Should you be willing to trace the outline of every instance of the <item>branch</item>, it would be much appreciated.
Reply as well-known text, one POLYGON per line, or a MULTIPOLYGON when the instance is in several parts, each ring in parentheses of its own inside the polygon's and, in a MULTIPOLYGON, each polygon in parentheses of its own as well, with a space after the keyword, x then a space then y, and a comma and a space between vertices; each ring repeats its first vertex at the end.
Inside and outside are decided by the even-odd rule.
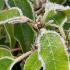
POLYGON ((28 51, 30 52, 25 52, 27 53, 23 54, 17 58, 15 59, 14 63, 18 63, 19 62, 28 56, 32 53, 32 51, 28 51))

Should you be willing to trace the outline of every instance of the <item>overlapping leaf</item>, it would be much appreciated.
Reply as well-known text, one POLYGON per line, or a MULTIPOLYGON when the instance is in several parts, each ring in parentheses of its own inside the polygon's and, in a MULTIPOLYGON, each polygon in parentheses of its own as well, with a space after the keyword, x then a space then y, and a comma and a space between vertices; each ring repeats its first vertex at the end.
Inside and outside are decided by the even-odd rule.
POLYGON ((28 57, 25 63, 23 70, 40 70, 41 68, 41 63, 38 58, 38 52, 36 50, 33 54, 28 57))
POLYGON ((0 25, 0 45, 8 45, 7 39, 6 38, 7 36, 3 25, 0 25))
POLYGON ((68 21, 69 23, 70 17, 70 13, 69 15, 70 11, 70 7, 68 6, 65 7, 62 5, 49 2, 48 2, 45 7, 45 13, 43 17, 44 22, 45 24, 48 23, 53 26, 57 26, 56 25, 59 26, 63 26, 64 23, 68 21), (54 23, 55 25, 53 25, 54 23))
POLYGON ((6 33, 8 36, 9 40, 9 44, 10 48, 14 48, 15 46, 16 40, 14 38, 14 25, 12 24, 6 24, 4 25, 6 33))
POLYGON ((15 7, 17 8, 11 8, 11 9, 0 12, 0 23, 7 23, 9 19, 10 20, 11 18, 15 18, 19 16, 20 16, 20 11, 18 9, 20 8, 15 7))
POLYGON ((0 46, 0 58, 7 56, 12 57, 12 56, 11 52, 7 49, 6 48, 2 48, 2 46, 0 46))
POLYGON ((0 9, 1 11, 4 7, 4 0, 0 0, 0 9))
POLYGON ((9 3, 10 7, 15 7, 13 6, 18 7, 22 10, 23 14, 24 15, 30 18, 30 19, 34 19, 34 16, 32 8, 30 2, 27 0, 8 0, 8 5, 9 3))
POLYGON ((5 58, 1 58, 0 61, 0 70, 9 70, 10 67, 13 61, 13 59, 8 57, 3 57, 5 58))
POLYGON ((69 30, 70 26, 70 23, 65 23, 63 27, 65 31, 66 30, 69 30))
MULTIPOLYGON (((25 23, 22 24, 18 23, 20 24, 16 24, 14 27, 14 33, 15 37, 18 41, 20 45, 21 46, 23 51, 25 52, 27 50, 31 49, 31 46, 33 42, 34 38, 34 32, 31 26, 26 23, 24 24, 25 23)), ((15 0, 9 0, 8 3, 10 6, 11 7, 15 7, 13 6, 18 7, 22 10, 23 14, 24 15, 33 20, 34 20, 34 16, 30 2, 27 0, 17 0, 19 1, 15 0)))
POLYGON ((68 9, 64 10, 63 11, 67 17, 69 22, 70 20, 70 6, 68 9))
MULTIPOLYGON (((51 10, 52 11, 49 11, 47 15, 44 16, 44 22, 46 26, 47 24, 53 26, 57 27, 62 26, 63 26, 63 25, 66 21, 66 17, 65 13, 64 13, 60 11, 59 12, 51 10), (59 18, 60 18, 60 19, 59 20, 59 18)), ((46 13, 47 13, 47 12, 46 11, 46 13)))
POLYGON ((23 51, 24 52, 25 52, 31 49, 31 45, 33 44, 35 36, 34 33, 33 29, 29 24, 25 23, 21 24, 17 24, 13 27, 15 27, 14 30, 14 34, 20 45, 23 51))
MULTIPOLYGON (((0 12, 0 23, 3 24, 1 23, 6 23, 10 22, 10 19, 15 18, 20 16, 20 13, 19 8, 15 7, 13 8, 12 8, 2 12, 0 12)), ((9 44, 10 47, 14 47, 15 40, 14 39, 14 25, 12 24, 5 24, 4 26, 9 39, 10 46, 9 44)))

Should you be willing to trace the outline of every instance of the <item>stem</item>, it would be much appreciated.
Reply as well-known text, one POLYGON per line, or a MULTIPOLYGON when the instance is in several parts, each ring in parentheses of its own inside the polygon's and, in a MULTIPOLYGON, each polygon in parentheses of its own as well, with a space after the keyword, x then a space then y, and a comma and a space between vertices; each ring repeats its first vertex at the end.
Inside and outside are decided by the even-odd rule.
POLYGON ((30 52, 25 52, 27 53, 23 54, 17 58, 15 59, 14 63, 18 63, 19 62, 28 56, 32 53, 32 51, 28 51, 30 52))
POLYGON ((20 51, 22 49, 18 48, 13 49, 11 50, 12 52, 16 51, 20 51))
POLYGON ((60 32, 64 39, 66 39, 66 37, 65 33, 63 29, 64 28, 60 26, 59 29, 60 32))

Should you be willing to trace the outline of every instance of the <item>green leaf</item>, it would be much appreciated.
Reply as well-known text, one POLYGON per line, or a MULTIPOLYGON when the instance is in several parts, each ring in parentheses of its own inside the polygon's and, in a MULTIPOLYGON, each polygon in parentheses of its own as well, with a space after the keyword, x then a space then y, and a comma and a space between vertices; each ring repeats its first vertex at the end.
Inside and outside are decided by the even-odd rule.
POLYGON ((63 11, 67 17, 69 22, 70 20, 70 9, 65 9, 67 10, 63 10, 63 11))
POLYGON ((3 25, 0 25, 0 45, 7 45, 8 47, 8 42, 6 42, 7 36, 3 25))
POLYGON ((4 26, 9 39, 10 47, 10 48, 14 48, 15 46, 16 40, 14 38, 14 25, 12 24, 5 24, 4 26))
POLYGON ((66 30, 69 30, 70 26, 70 23, 65 23, 63 27, 65 31, 66 30))
POLYGON ((5 58, 1 58, 0 61, 0 70, 9 70, 10 67, 13 61, 13 59, 8 57, 3 57, 5 58))
POLYGON ((36 51, 30 55, 26 60, 23 70, 40 70, 41 68, 41 63, 38 59, 38 52, 36 51))
POLYGON ((46 12, 45 13, 43 17, 43 21, 46 22, 57 13, 53 10, 46 12))
MULTIPOLYGON (((20 8, 15 7, 11 8, 5 11, 1 12, 0 13, 0 23, 6 23, 12 19, 17 17, 21 15, 20 12, 22 10, 18 9, 20 8)), ((14 33, 14 25, 10 24, 5 24, 4 26, 9 39, 11 49, 12 48, 13 48, 15 44, 14 33)))
POLYGON ((64 24, 63 21, 64 21, 66 16, 65 15, 63 12, 57 12, 57 14, 50 18, 50 20, 54 20, 53 24, 59 25, 59 26, 64 24), (59 20, 59 18, 60 18, 60 19, 59 20))
POLYGON ((4 7, 4 0, 0 0, 0 9, 1 11, 4 7))
POLYGON ((31 4, 29 1, 30 0, 8 0, 9 5, 12 7, 19 7, 22 11, 24 16, 26 16, 30 18, 30 19, 34 19, 34 17, 31 4))
MULTIPOLYGON (((19 43, 22 48, 22 49, 25 53, 26 50, 30 50, 31 48, 31 46, 34 40, 34 32, 31 26, 25 23, 26 24, 16 24, 14 27, 15 38, 17 39, 19 43)), ((34 17, 31 5, 29 1, 27 0, 17 0, 19 1, 15 0, 9 0, 8 2, 11 7, 15 7, 13 6, 20 8, 22 11, 24 16, 26 16, 33 20, 34 20, 34 17)))
POLYGON ((70 17, 70 9, 66 9, 68 10, 63 10, 63 11, 66 15, 66 16, 70 17))
POLYGON ((45 15, 43 17, 44 24, 47 25, 55 26, 56 27, 63 26, 63 24, 67 21, 66 18, 67 20, 65 13, 60 11, 59 12, 51 10, 51 11, 48 12, 48 15, 46 11, 45 15), (59 18, 60 18, 60 19, 59 20, 59 18))
POLYGON ((50 0, 51 2, 61 4, 63 4, 67 1, 65 0, 50 0))
POLYGON ((53 31, 46 31, 45 29, 41 29, 41 35, 39 36, 37 41, 38 45, 38 50, 39 56, 38 54, 39 58, 40 62, 41 60, 42 65, 45 70, 69 70, 68 67, 68 59, 67 52, 65 50, 65 46, 64 41, 60 36, 59 34, 53 31))
POLYGON ((0 46, 0 58, 3 57, 7 56, 12 57, 12 53, 7 49, 5 48, 1 48, 4 46, 0 46))
POLYGON ((48 30, 52 30, 57 32, 58 30, 58 28, 54 26, 47 25, 44 27, 48 30))
POLYGON ((7 23, 7 21, 13 18, 15 18, 21 15, 20 14, 19 8, 15 7, 13 8, 11 8, 7 10, 0 12, 0 23, 7 23))
POLYGON ((24 23, 22 24, 16 24, 14 27, 14 34, 16 39, 19 43, 23 51, 24 52, 25 52, 31 49, 31 45, 33 44, 35 36, 34 34, 35 34, 33 29, 32 26, 28 25, 30 24, 24 23))

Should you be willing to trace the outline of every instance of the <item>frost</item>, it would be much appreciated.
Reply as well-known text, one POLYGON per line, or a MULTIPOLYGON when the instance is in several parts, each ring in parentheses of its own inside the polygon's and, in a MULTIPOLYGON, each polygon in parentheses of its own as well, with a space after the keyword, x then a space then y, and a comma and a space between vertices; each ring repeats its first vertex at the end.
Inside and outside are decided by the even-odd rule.
MULTIPOLYGON (((22 9, 17 8, 19 7, 14 7, 7 10, 13 10, 14 9, 18 11, 19 12, 19 16, 17 17, 16 16, 9 19, 3 20, 5 21, 0 21, 0 24, 10 23, 15 22, 17 22, 21 20, 17 20, 21 17, 20 16, 23 16, 23 14, 21 10, 22 9)), ((25 22, 27 20, 26 18, 25 22)), ((21 21, 21 22, 22 22, 23 21, 21 21)))
MULTIPOLYGON (((70 9, 70 7, 68 6, 64 7, 63 5, 58 4, 47 1, 45 8, 45 13, 43 19, 45 22, 44 18, 45 20, 47 16, 49 12, 49 11, 53 10, 56 14, 58 12, 56 11, 61 11, 65 10, 70 9), (45 17, 45 15, 46 15, 46 16, 45 17)), ((64 23, 67 22, 67 18, 66 16, 62 22, 61 21, 61 25, 62 27, 64 23)), ((50 24, 54 22, 54 20, 49 20, 48 23, 50 24)), ((54 26, 59 27, 57 25, 53 24, 51 25, 54 26)))
POLYGON ((20 16, 24 15, 23 14, 22 10, 20 8, 16 7, 13 7, 8 10, 10 10, 15 9, 19 11, 20 16))
POLYGON ((66 21, 67 23, 67 17, 65 17, 65 19, 61 22, 61 26, 63 26, 66 21))
POLYGON ((48 1, 46 4, 45 9, 45 11, 56 10, 65 10, 70 9, 70 7, 68 6, 65 7, 62 5, 54 3, 52 3, 48 1))
MULTIPOLYGON (((43 27, 41 30, 40 28, 40 33, 36 40, 36 42, 35 42, 38 47, 38 58, 41 62, 42 64, 43 70, 46 70, 46 65, 43 59, 43 58, 40 53, 41 49, 40 42, 41 37, 46 33, 53 33, 57 35, 57 37, 58 35, 60 39, 64 46, 65 53, 68 57, 68 53, 66 48, 65 41, 57 32, 44 29, 43 27)), ((69 61, 69 59, 67 60, 69 61)), ((53 58, 53 60, 54 60, 54 59, 53 58)), ((68 62, 68 63, 69 63, 70 62, 68 62)))
POLYGON ((10 8, 11 8, 9 4, 8 5, 8 0, 4 0, 7 7, 10 8))
POLYGON ((39 53, 38 58, 41 62, 42 64, 43 70, 46 70, 45 62, 44 61, 40 54, 39 53))
POLYGON ((49 20, 48 23, 50 24, 54 22, 54 20, 49 20))
POLYGON ((43 35, 46 31, 46 29, 42 28, 41 30, 40 28, 40 33, 38 37, 36 39, 35 43, 38 47, 38 58, 41 62, 42 64, 43 70, 47 70, 46 69, 45 63, 41 55, 40 54, 40 40, 43 35))

